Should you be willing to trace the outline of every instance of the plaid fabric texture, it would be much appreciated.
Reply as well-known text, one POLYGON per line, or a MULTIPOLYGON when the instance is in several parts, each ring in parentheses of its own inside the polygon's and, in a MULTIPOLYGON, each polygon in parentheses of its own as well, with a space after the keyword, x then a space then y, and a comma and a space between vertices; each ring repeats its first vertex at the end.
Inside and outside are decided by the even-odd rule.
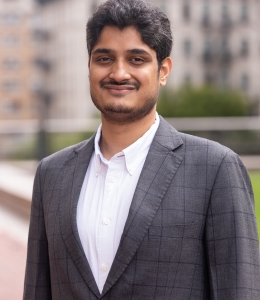
POLYGON ((229 149, 214 142, 180 133, 161 118, 160 125, 151 146, 138 182, 122 237, 120 245, 102 293, 99 292, 83 250, 79 237, 76 222, 77 203, 84 178, 94 147, 94 138, 63 150, 45 159, 40 163, 35 178, 30 226, 24 296, 24 300, 94 300, 99 299, 128 300, 161 300, 165 299, 186 300, 208 299, 221 300, 260 300, 260 275, 259 246, 257 234, 252 188, 246 169, 238 156, 229 149))

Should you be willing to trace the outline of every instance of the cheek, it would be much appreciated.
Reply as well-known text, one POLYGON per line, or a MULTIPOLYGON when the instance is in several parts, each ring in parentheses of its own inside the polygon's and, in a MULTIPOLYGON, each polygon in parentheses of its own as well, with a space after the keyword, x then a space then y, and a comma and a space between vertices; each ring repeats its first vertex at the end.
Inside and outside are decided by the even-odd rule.
POLYGON ((103 70, 100 70, 96 68, 93 68, 93 67, 89 69, 89 77, 91 82, 95 83, 100 81, 104 75, 102 71, 103 70))
POLYGON ((143 84, 151 85, 153 86, 157 86, 159 83, 158 69, 150 68, 152 69, 142 70, 138 75, 140 82, 143 82, 143 84))

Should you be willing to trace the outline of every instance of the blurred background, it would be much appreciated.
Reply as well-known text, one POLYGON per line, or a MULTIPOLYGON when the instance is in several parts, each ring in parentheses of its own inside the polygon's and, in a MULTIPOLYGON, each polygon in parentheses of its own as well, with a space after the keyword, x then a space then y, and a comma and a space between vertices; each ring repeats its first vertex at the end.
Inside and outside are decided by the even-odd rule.
MULTIPOLYGON (((89 95, 86 38, 85 30, 87 19, 101 1, 95 0, 0 0, 0 243, 0 299, 21 299, 22 295, 30 205, 33 178, 38 161, 44 157, 65 147, 84 140, 93 134, 100 122, 99 114, 92 103, 89 95)), ((168 120, 178 130, 215 140, 231 148, 240 155, 249 171, 255 194, 257 216, 260 224, 260 30, 260 0, 150 0, 163 9, 171 20, 174 39, 174 45, 172 55, 174 67, 166 88, 161 90, 158 105, 158 112, 168 120)))

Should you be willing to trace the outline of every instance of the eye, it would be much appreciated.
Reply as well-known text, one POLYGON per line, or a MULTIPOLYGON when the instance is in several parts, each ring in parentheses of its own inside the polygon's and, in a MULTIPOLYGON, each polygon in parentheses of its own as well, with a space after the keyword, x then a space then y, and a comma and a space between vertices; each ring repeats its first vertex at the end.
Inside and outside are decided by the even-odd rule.
POLYGON ((99 57, 95 60, 99 63, 102 64, 107 64, 111 62, 112 62, 112 58, 108 57, 99 57))
POLYGON ((146 61, 142 58, 140 57, 132 57, 131 59, 130 57, 130 62, 133 64, 138 65, 142 64, 146 61))

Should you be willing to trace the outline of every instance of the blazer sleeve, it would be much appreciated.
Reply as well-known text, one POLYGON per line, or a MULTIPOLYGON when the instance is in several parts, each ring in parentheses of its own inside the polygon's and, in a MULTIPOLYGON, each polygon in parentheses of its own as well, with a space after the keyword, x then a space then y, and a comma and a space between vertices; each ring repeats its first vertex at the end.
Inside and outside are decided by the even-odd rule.
POLYGON ((239 157, 230 150, 223 159, 218 171, 214 184, 207 213, 206 230, 205 235, 207 254, 209 274, 211 299, 247 300, 248 299, 253 300, 260 299, 260 269, 259 246, 255 214, 254 211, 254 201, 251 183, 245 167, 239 157))
POLYGON ((23 300, 52 300, 51 292, 50 277, 50 272, 48 250, 48 243, 46 234, 43 209, 41 193, 41 182, 40 178, 41 168, 41 162, 37 170, 34 182, 32 202, 30 224, 29 230, 28 245, 26 267, 23 300))

